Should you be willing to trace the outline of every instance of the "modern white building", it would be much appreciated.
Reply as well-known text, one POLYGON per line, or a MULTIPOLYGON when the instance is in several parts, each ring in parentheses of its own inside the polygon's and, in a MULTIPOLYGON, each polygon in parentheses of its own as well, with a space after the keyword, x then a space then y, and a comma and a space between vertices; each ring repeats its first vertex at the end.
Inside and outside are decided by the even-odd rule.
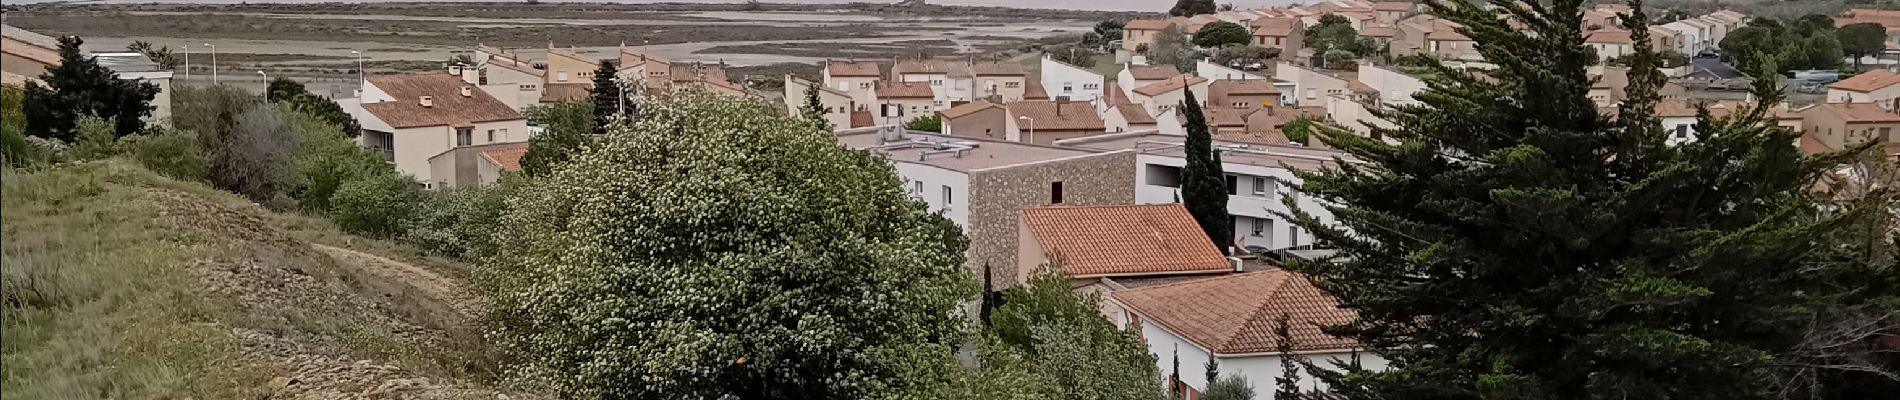
MULTIPOLYGON (((1228 211, 1233 215, 1233 240, 1217 246, 1274 250, 1313 244, 1312 235, 1279 215, 1293 211, 1282 202, 1290 198, 1297 208, 1330 224, 1334 217, 1318 201, 1298 191, 1301 180, 1289 169, 1317 169, 1331 163, 1334 157, 1351 158, 1343 152, 1295 146, 1217 140, 1229 193, 1228 211)), ((1136 152, 1134 163, 1134 202, 1141 204, 1175 203, 1179 201, 1182 169, 1187 165, 1183 145, 1185 137, 1150 131, 1100 135, 1055 142, 1060 146, 1099 150, 1132 150, 1136 152)))
POLYGON ((1390 106, 1409 105, 1419 103, 1412 97, 1415 93, 1425 90, 1427 86, 1424 82, 1416 77, 1394 70, 1366 64, 1360 64, 1358 71, 1358 81, 1377 92, 1377 100, 1374 106, 1390 106))
POLYGON ((1044 56, 1041 61, 1040 74, 1040 82, 1051 100, 1093 102, 1101 98, 1105 80, 1103 76, 1092 71, 1054 60, 1044 56))
POLYGON ((171 97, 173 72, 159 68, 158 64, 142 54, 133 52, 116 52, 112 53, 95 53, 91 54, 101 66, 108 68, 118 75, 118 79, 147 82, 159 87, 159 91, 149 104, 155 108, 144 119, 148 122, 166 121, 171 115, 171 97))
POLYGON ((1312 105, 1323 104, 1325 96, 1347 93, 1349 81, 1334 75, 1302 67, 1292 63, 1282 62, 1277 65, 1274 78, 1293 83, 1295 88, 1293 92, 1282 91, 1285 93, 1293 93, 1291 103, 1312 105))

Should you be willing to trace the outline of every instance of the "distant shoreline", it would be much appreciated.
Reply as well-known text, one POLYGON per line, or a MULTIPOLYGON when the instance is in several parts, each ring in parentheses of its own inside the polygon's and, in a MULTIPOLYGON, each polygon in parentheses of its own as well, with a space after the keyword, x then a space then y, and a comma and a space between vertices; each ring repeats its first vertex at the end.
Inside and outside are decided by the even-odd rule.
MULTIPOLYGON (((5 4, 8 9, 24 11, 55 11, 88 10, 103 11, 158 10, 190 11, 195 10, 242 10, 339 13, 363 13, 373 10, 417 10, 457 8, 560 10, 589 10, 631 12, 753 11, 760 12, 850 12, 884 14, 909 14, 944 17, 988 16, 1033 19, 1127 19, 1158 16, 1166 11, 1138 11, 1107 9, 1041 8, 1023 8, 1024 3, 1039 5, 1057 5, 1076 0, 1042 1, 964 0, 969 1, 996 1, 1010 6, 954 5, 899 6, 894 2, 852 2, 820 0, 816 2, 786 2, 782 0, 751 4, 736 0, 715 0, 700 2, 627 0, 621 1, 584 0, 580 1, 542 0, 538 5, 519 0, 498 1, 466 0, 432 2, 407 0, 385 1, 263 0, 22 0, 5 4)), ((1085 3, 1137 2, 1144 5, 1164 0, 1090 0, 1085 3)))
MULTIPOLYGON (((933 6, 954 7, 987 7, 1035 10, 1056 10, 1159 13, 1167 10, 1174 2, 1163 0, 924 0, 933 6)), ((524 4, 526 0, 462 0, 439 2, 404 0, 381 1, 377 0, 339 1, 327 0, 97 0, 85 1, 63 0, 20 0, 6 2, 10 5, 55 4, 80 5, 190 4, 199 5, 275 5, 331 3, 341 5, 446 5, 476 3, 501 4, 524 4)), ((692 1, 668 0, 621 0, 617 1, 587 0, 570 1, 564 0, 540 0, 548 4, 675 5, 723 6, 743 5, 744 0, 714 0, 692 1)), ((848 0, 766 0, 769 6, 829 6, 833 7, 853 5, 888 6, 895 4, 897 0, 852 1, 848 0)), ((1312 3, 1317 0, 1230 0, 1225 1, 1246 8, 1312 3)))

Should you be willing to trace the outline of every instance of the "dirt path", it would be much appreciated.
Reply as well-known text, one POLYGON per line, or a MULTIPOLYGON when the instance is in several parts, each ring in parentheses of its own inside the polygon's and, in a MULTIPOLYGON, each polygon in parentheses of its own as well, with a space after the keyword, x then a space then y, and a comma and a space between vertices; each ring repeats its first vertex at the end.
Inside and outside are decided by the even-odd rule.
POLYGON ((477 318, 481 313, 482 305, 478 297, 466 287, 463 281, 445 276, 421 267, 375 255, 348 249, 313 243, 311 247, 331 256, 347 267, 359 268, 365 273, 413 287, 426 297, 443 303, 467 320, 477 318))

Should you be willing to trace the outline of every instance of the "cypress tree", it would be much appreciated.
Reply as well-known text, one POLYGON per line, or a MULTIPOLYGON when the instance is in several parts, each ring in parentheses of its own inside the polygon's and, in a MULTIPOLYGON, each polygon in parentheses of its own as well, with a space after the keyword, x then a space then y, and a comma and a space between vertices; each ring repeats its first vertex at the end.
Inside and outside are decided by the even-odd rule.
POLYGON ((825 117, 825 108, 820 99, 820 91, 818 82, 809 82, 805 91, 806 103, 801 110, 804 117, 812 121, 826 131, 831 131, 835 129, 825 117))
POLYGON ((1298 355, 1294 353, 1296 343, 1290 332, 1290 318, 1288 314, 1283 313, 1275 319, 1272 332, 1276 339, 1275 349, 1282 369, 1281 376, 1275 379, 1276 388, 1273 399, 1278 400, 1299 400, 1302 395, 1298 385, 1300 377, 1300 360, 1298 355))
POLYGON ((1226 180, 1219 155, 1213 148, 1212 135, 1193 91, 1186 87, 1186 101, 1181 104, 1187 135, 1184 148, 1186 160, 1182 173, 1180 196, 1189 212, 1216 246, 1225 252, 1232 243, 1232 220, 1227 208, 1229 194, 1226 188, 1226 180))
MULTIPOLYGON (((626 119, 628 115, 621 115, 622 102, 628 100, 616 75, 617 70, 608 60, 602 60, 595 72, 591 93, 594 107, 594 117, 593 133, 598 134, 604 134, 610 124, 618 120, 626 119)), ((629 105, 626 110, 629 115, 633 112, 633 108, 629 105)))
MULTIPOLYGON (((1585 70, 1599 58, 1581 39, 1580 0, 1524 3, 1496 0, 1487 11, 1466 0, 1429 2, 1432 12, 1461 25, 1484 58, 1498 67, 1481 75, 1439 66, 1416 103, 1375 112, 1394 126, 1374 129, 1397 145, 1333 130, 1318 132, 1320 139, 1361 161, 1301 174, 1304 191, 1333 204, 1334 226, 1295 210, 1298 223, 1341 250, 1337 262, 1298 262, 1291 265, 1358 314, 1358 320, 1328 331, 1358 340, 1390 361, 1389 370, 1354 370, 1330 383, 1336 392, 1353 399, 1746 399, 1768 397, 1778 354, 1793 346, 1830 293, 1868 288, 1816 282, 1834 269, 1806 259, 1822 247, 1816 238, 1843 223, 1844 215, 1818 206, 1810 188, 1818 176, 1847 159, 1845 155, 1804 156, 1791 145, 1799 136, 1765 118, 1764 106, 1746 107, 1719 119, 1702 113, 1694 142, 1669 147, 1653 111, 1659 82, 1640 1, 1632 1, 1626 25, 1635 42, 1628 99, 1610 116, 1602 115, 1587 95, 1592 80, 1585 70)), ((1763 77, 1754 90, 1762 105, 1773 105, 1783 94, 1773 79, 1763 77)))

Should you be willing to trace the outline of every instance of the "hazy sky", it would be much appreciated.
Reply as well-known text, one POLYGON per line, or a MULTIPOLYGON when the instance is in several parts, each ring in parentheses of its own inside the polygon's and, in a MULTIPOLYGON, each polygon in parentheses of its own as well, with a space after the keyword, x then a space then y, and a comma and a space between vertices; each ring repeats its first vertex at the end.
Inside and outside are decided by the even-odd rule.
MULTIPOLYGON (((932 4, 1012 7, 1025 8, 1048 8, 1147 11, 1164 11, 1173 5, 1174 0, 925 0, 932 4)), ((285 3, 306 3, 334 2, 338 0, 101 0, 96 3, 285 3)), ((1232 3, 1243 8, 1309 3, 1317 0, 1216 0, 1217 3, 1232 3)), ((644 3, 659 2, 683 2, 738 3, 744 0, 581 0, 580 2, 644 3)), ((853 1, 874 2, 895 2, 895 0, 764 0, 771 3, 844 3, 853 1)), ((380 2, 428 2, 416 0, 358 0, 345 2, 375 3, 380 2)), ((36 3, 72 0, 10 0, 6 3, 36 3)), ((515 2, 524 0, 457 0, 447 2, 473 2, 482 1, 515 2)), ((551 2, 558 2, 563 0, 545 0, 551 2)))

